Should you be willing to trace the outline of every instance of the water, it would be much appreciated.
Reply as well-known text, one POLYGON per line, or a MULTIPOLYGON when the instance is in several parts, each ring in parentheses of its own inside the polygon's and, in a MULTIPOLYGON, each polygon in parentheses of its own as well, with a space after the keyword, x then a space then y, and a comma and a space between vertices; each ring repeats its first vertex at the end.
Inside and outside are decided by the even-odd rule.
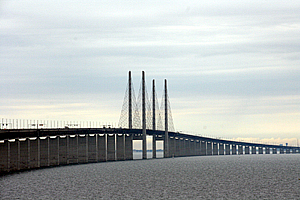
POLYGON ((0 177, 0 194, 1 199, 116 199, 300 199, 300 155, 256 155, 192 157, 127 161, 90 164, 59 167, 36 170, 0 177))

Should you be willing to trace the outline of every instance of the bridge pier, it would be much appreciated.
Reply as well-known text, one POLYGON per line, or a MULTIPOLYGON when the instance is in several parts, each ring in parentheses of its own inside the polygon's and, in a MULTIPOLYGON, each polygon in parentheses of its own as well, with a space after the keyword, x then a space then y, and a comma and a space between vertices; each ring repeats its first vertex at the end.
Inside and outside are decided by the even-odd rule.
MULTIPOLYGON (((29 147, 29 140, 30 139, 26 138, 23 140, 19 140, 20 142, 20 161, 19 166, 20 164, 20 169, 29 169, 29 154, 30 156, 29 147)), ((1 153, 1 149, 0 151, 1 153)))
POLYGON ((239 155, 243 155, 243 146, 242 145, 238 145, 238 153, 239 155))
POLYGON ((290 149, 288 147, 286 150, 286 154, 290 154, 290 149))
POLYGON ((50 166, 49 157, 49 137, 47 136, 45 137, 41 137, 39 138, 40 142, 40 167, 46 167, 50 166))
POLYGON ((245 154, 250 154, 249 146, 245 146, 245 154))
POLYGON ((224 155, 224 144, 223 143, 219 143, 219 155, 224 155))
POLYGON ((69 140, 68 142, 69 137, 65 136, 59 136, 59 163, 60 165, 64 165, 69 164, 68 159, 68 152, 69 140))
POLYGON ((107 134, 102 134, 98 135, 98 162, 108 161, 107 160, 107 134))
POLYGON ((256 146, 252 146, 251 151, 252 151, 251 154, 256 154, 256 146))
POLYGON ((78 135, 78 163, 87 163, 88 161, 88 148, 87 141, 88 137, 85 133, 84 135, 78 135))
POLYGON ((230 155, 230 146, 231 145, 227 144, 225 146, 225 155, 230 155))
POLYGON ((78 162, 78 135, 71 135, 66 137, 68 137, 69 144, 68 155, 68 163, 71 164, 77 164, 78 162))
POLYGON ((0 153, 1 151, 0 156, 0 175, 1 173, 2 172, 8 172, 9 170, 9 164, 8 166, 9 160, 9 144, 8 140, 4 140, 3 143, 0 143, 0 153))
MULTIPOLYGON (((116 160, 115 149, 115 134, 108 134, 107 139, 107 161, 114 161, 116 160)), ((144 152, 144 149, 143 150, 144 152)))
POLYGON ((293 155, 294 154, 296 153, 296 149, 294 147, 292 150, 293 155))
POLYGON ((196 140, 195 143, 195 151, 196 149, 195 155, 200 156, 201 154, 201 141, 200 140, 196 140))
POLYGON ((236 149, 236 145, 234 144, 232 144, 232 155, 236 155, 237 153, 236 149))
POLYGON ((117 160, 125 160, 125 135, 123 134, 117 134, 117 160))
POLYGON ((206 155, 212 155, 212 143, 208 141, 207 141, 206 145, 207 143, 207 151, 206 155))
POLYGON ((30 151, 28 152, 30 152, 29 157, 29 167, 32 169, 41 167, 40 166, 40 141, 39 137, 35 137, 37 138, 29 138, 30 151))
MULTIPOLYGON (((133 146, 132 142, 133 140, 133 136, 128 134, 125 134, 125 160, 133 160, 133 146)), ((156 153, 156 146, 154 150, 156 153)))
POLYGON ((272 150, 272 154, 277 154, 277 148, 273 148, 272 150))
POLYGON ((270 154, 270 148, 269 147, 265 147, 265 154, 270 154))
POLYGON ((261 147, 258 148, 258 153, 261 154, 263 154, 263 148, 261 147))
POLYGON ((170 155, 171 157, 175 157, 176 146, 175 145, 175 137, 169 137, 169 149, 170 155))
POLYGON ((200 154, 201 156, 205 156, 207 152, 206 145, 206 141, 200 141, 200 154))
POLYGON ((218 155, 218 143, 213 142, 213 155, 218 155))
POLYGON ((90 163, 97 162, 98 160, 98 155, 97 148, 98 150, 97 143, 98 135, 96 134, 87 134, 88 141, 87 145, 88 143, 88 162, 90 163))
POLYGON ((49 166, 55 166, 59 165, 59 136, 54 136, 56 137, 49 137, 49 166))

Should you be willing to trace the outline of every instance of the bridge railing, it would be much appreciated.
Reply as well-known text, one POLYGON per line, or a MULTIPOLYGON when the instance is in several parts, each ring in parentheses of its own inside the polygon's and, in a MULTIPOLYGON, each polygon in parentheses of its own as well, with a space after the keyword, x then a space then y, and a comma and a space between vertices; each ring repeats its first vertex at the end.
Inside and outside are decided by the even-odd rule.
POLYGON ((12 119, 2 118, 1 121, 0 129, 47 129, 52 128, 50 129, 57 128, 108 128, 114 128, 116 127, 116 123, 111 123, 96 121, 74 121, 44 120, 40 120, 20 119, 12 119))

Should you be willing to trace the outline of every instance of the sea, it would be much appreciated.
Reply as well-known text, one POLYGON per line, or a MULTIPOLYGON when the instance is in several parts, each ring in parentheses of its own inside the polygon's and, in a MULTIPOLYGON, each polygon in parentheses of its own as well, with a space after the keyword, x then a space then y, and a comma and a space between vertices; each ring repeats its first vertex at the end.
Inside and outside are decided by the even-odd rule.
POLYGON ((0 177, 0 199, 138 199, 136 200, 145 199, 300 199, 300 154, 254 155, 216 156, 202 156, 171 158, 161 159, 163 158, 142 160, 136 158, 141 158, 141 154, 135 154, 135 160, 74 165, 40 169, 16 173, 0 177))

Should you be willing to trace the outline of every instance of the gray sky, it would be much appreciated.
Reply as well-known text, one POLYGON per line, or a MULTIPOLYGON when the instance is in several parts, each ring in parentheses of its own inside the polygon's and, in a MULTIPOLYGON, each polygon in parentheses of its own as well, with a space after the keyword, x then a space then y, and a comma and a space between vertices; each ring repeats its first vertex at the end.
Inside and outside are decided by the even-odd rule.
POLYGON ((136 91, 138 92, 142 70, 146 71, 148 87, 154 77, 157 82, 158 97, 162 95, 164 77, 168 79, 170 97, 175 129, 203 135, 231 138, 274 138, 281 142, 280 138, 291 143, 300 136, 300 100, 300 67, 300 0, 273 1, 252 0, 238 1, 227 0, 213 1, 96 1, 25 1, 1 0, 0 5, 0 51, 1 83, 0 118, 76 120, 93 120, 112 123, 118 122, 126 87, 128 70, 132 71, 136 91))

